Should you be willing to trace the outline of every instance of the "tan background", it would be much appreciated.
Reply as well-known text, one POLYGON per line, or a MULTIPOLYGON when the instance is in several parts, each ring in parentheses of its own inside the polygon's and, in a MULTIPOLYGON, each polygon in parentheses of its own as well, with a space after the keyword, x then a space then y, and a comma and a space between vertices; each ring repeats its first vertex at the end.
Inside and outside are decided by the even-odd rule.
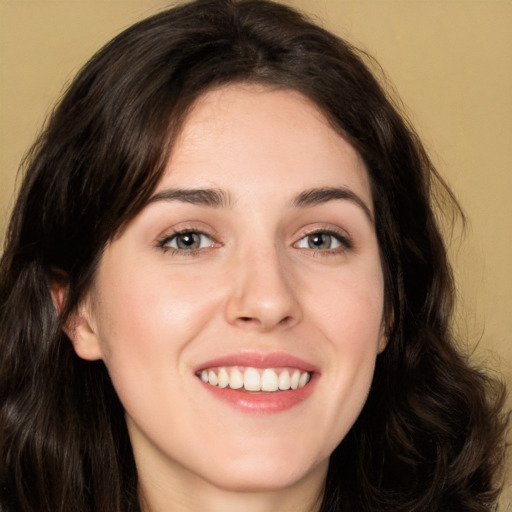
MULTIPOLYGON (((457 327, 472 348, 478 345, 473 356, 475 361, 490 364, 502 373, 512 389, 512 40, 512 1, 424 0, 288 0, 290 4, 302 8, 323 24, 375 56, 400 94, 408 114, 418 129, 440 171, 452 185, 470 220, 470 229, 463 240, 456 231, 452 243, 452 252, 460 298, 457 327)), ((92 53, 122 29, 139 19, 170 4, 165 0, 1 0, 0 5, 0 240, 12 205, 17 167, 54 102, 79 68, 92 53)), ((503 497, 501 510, 512 509, 512 486, 509 482, 503 497)))

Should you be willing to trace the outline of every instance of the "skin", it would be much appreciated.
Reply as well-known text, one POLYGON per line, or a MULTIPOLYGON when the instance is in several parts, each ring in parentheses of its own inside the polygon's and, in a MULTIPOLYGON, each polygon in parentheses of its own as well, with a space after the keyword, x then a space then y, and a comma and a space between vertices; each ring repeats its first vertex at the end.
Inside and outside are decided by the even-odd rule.
POLYGON ((318 510, 330 454, 355 422, 368 394, 377 355, 385 346, 383 319, 383 275, 373 220, 373 208, 368 175, 361 157, 329 124, 315 106, 297 92, 238 83, 208 92, 194 106, 175 145, 165 172, 152 200, 105 250, 93 287, 74 316, 68 330, 78 356, 88 360, 103 359, 124 407, 138 469, 144 509, 158 512, 187 510, 268 512, 318 510), (214 397, 195 374, 198 365, 223 355, 249 353, 287 353, 316 366, 315 381, 309 397, 293 407, 267 415, 240 410, 214 397), (197 204, 169 198, 170 189, 211 189, 222 192, 226 205, 197 204), (347 190, 348 198, 329 198, 309 204, 297 204, 297 198, 307 190, 327 187, 347 190), (198 250, 177 249, 175 233, 185 229, 202 233, 198 250), (324 233, 325 246, 310 248, 311 232, 324 233))

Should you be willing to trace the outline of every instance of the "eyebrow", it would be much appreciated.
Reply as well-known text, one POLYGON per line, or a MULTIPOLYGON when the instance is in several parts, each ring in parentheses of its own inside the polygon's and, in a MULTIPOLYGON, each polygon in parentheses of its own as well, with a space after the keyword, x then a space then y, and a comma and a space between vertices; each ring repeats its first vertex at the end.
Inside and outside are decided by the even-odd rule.
POLYGON ((233 203, 232 199, 228 193, 220 189, 180 189, 170 188, 157 193, 150 198, 147 204, 149 204, 161 201, 176 201, 214 208, 228 208, 232 207, 233 203))
POLYGON ((303 208, 316 206, 334 200, 347 200, 352 202, 361 208, 373 225, 374 221, 373 215, 369 207, 359 196, 349 189, 344 187, 322 187, 320 188, 315 188, 304 191, 297 196, 292 202, 292 207, 303 208))
MULTIPOLYGON (((147 204, 163 201, 176 201, 214 208, 231 208, 234 202, 230 194, 221 189, 182 189, 170 188, 161 191, 152 196, 148 201, 147 204)), ((360 197, 348 188, 340 187, 320 187, 303 191, 292 200, 292 207, 297 208, 305 208, 320 205, 335 200, 347 200, 352 202, 361 208, 372 224, 374 222, 373 215, 370 209, 360 197)))

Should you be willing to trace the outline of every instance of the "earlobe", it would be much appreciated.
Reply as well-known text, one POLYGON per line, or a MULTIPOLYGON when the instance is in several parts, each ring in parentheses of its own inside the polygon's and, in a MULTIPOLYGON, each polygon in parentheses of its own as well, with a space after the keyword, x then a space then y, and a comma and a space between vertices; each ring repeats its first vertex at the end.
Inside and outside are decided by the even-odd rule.
POLYGON ((381 334, 378 345, 378 354, 382 353, 385 349, 387 346, 389 339, 388 333, 386 328, 382 334, 381 334))
MULTIPOLYGON (((102 359, 102 353, 100 344, 93 319, 93 314, 90 306, 90 302, 87 297, 75 310, 71 312, 62 325, 62 329, 71 342, 76 353, 80 358, 92 361, 102 359)), ((51 285, 51 294, 53 303, 59 315, 63 312, 66 303, 68 291, 68 285, 64 281, 56 280, 51 285)))
POLYGON ((380 335, 378 345, 378 354, 382 353, 386 348, 392 333, 394 325, 394 313, 392 312, 388 315, 389 317, 386 321, 386 318, 383 318, 380 331, 380 335))
POLYGON ((72 343, 76 353, 80 358, 91 361, 98 360, 103 358, 100 341, 93 323, 90 309, 79 306, 76 311, 72 312, 66 320, 63 326, 64 331, 72 343))

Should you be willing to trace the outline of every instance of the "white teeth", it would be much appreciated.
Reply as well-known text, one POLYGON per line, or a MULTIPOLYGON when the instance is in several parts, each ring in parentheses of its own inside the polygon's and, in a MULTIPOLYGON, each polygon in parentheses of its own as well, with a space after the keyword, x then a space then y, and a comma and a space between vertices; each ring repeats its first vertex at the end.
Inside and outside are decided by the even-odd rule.
POLYGON ((243 388, 247 391, 257 392, 261 391, 268 392, 295 390, 303 387, 309 382, 311 377, 310 373, 296 369, 275 369, 269 368, 261 370, 256 368, 248 367, 243 370, 236 367, 228 368, 222 367, 217 369, 202 370, 198 375, 203 382, 222 388, 239 389, 243 388))
POLYGON ((244 373, 244 388, 249 391, 261 391, 261 381, 259 373, 256 369, 252 368, 247 368, 244 373))
POLYGON ((218 385, 218 378, 216 374, 213 370, 208 371, 208 375, 209 383, 215 386, 218 385))
POLYGON ((299 370, 295 370, 292 375, 291 379, 290 388, 294 390, 298 388, 300 376, 300 372, 299 370))
POLYGON ((301 388, 305 386, 308 383, 309 379, 309 374, 307 373, 302 373, 299 380, 299 388, 301 388))
POLYGON ((278 388, 278 377, 274 370, 270 369, 265 369, 262 375, 261 382, 261 390, 269 392, 276 391, 278 388))
POLYGON ((288 370, 284 370, 279 376, 278 387, 281 390, 286 390, 290 389, 291 385, 291 381, 290 376, 288 370))
POLYGON ((218 384, 220 388, 224 388, 228 386, 229 382, 229 376, 227 372, 224 368, 221 368, 218 375, 218 384))
POLYGON ((244 380, 243 375, 237 368, 235 368, 231 370, 229 383, 229 387, 232 389, 238 389, 242 388, 244 384, 244 380))

